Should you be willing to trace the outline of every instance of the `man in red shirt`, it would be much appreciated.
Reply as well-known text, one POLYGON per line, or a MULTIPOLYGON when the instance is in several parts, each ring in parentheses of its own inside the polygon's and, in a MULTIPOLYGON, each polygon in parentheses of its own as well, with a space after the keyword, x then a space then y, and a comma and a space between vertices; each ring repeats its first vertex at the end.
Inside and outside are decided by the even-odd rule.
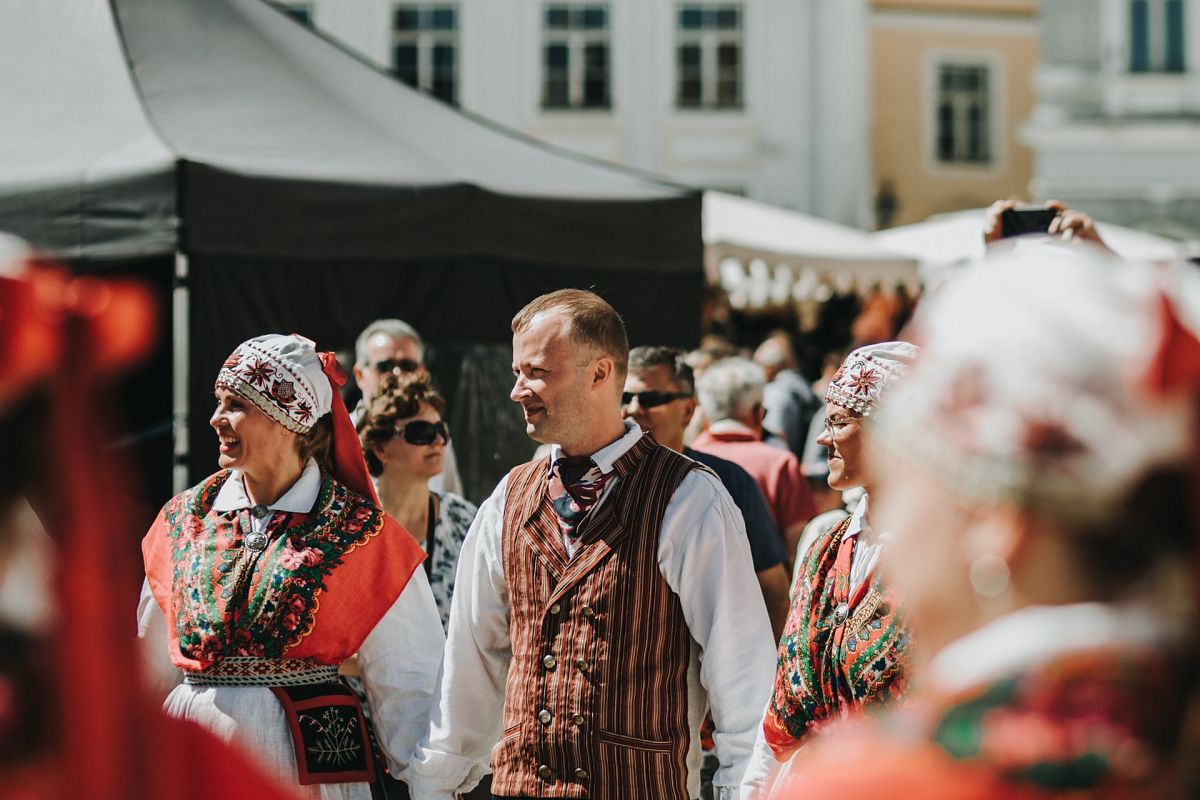
POLYGON ((691 444, 694 449, 712 454, 738 464, 755 478, 766 499, 777 527, 782 534, 789 563, 795 559, 795 548, 805 525, 817 510, 797 459, 791 452, 764 443, 762 423, 764 415, 762 403, 765 375, 760 366, 743 358, 728 358, 715 363, 704 372, 697 384, 698 399, 706 420, 706 428, 691 444))

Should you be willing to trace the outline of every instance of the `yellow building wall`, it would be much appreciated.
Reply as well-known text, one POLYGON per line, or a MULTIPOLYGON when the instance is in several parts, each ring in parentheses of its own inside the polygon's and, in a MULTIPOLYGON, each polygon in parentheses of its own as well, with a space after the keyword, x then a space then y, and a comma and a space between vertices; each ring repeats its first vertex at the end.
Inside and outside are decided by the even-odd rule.
POLYGON ((1032 173, 1032 152, 1018 142, 1017 129, 1030 116, 1035 100, 1031 82, 1039 45, 1035 27, 1037 3, 994 0, 925 0, 921 2, 875 0, 872 27, 873 150, 876 193, 888 181, 897 202, 890 226, 919 222, 936 213, 983 206, 1000 197, 1025 198, 1032 173), (998 101, 991 106, 999 121, 991 166, 938 164, 935 155, 936 123, 936 62, 938 57, 979 59, 993 65, 991 90, 998 101))

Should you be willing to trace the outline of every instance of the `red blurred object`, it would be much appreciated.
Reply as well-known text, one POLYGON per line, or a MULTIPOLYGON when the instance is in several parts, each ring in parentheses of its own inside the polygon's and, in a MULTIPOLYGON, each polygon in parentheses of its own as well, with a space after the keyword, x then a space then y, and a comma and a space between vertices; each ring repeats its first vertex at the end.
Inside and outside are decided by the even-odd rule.
POLYGON ((52 635, 45 712, 59 715, 51 745, 31 759, 4 765, 0 779, 6 797, 171 798, 281 798, 293 796, 270 783, 246 758, 191 724, 167 718, 143 692, 132 618, 140 567, 131 533, 129 475, 113 452, 105 402, 107 380, 140 358, 154 341, 155 313, 149 293, 136 284, 80 278, 22 253, 18 263, 0 264, 0 415, 7 415, 15 402, 31 396, 45 408, 45 431, 39 431, 54 469, 43 488, 53 504, 41 520, 58 545, 57 582, 58 626, 52 635))

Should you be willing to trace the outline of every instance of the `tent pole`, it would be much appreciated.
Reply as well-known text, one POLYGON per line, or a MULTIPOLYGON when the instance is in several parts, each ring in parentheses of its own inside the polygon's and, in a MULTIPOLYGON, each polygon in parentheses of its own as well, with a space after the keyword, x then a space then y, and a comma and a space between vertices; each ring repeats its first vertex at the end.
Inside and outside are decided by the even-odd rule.
POLYGON ((175 256, 174 283, 172 293, 172 354, 173 376, 173 437, 174 445, 172 478, 173 492, 177 494, 189 486, 188 466, 189 446, 188 421, 189 330, 189 295, 188 282, 189 264, 187 255, 177 250, 175 256))

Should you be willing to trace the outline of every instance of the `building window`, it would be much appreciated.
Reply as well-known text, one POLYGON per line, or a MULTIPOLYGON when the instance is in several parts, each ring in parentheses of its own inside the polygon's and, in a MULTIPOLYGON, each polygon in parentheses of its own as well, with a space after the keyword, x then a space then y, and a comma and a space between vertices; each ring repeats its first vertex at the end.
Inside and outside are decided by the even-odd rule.
POLYGON ((609 11, 606 5, 557 3, 544 6, 542 107, 548 109, 606 109, 611 107, 610 85, 611 75, 609 11))
POLYGON ((962 164, 985 165, 992 161, 991 123, 992 114, 990 106, 991 84, 988 67, 976 64, 956 64, 944 63, 939 66, 937 74, 936 123, 936 155, 939 162, 947 164, 962 164))
POLYGON ((1130 59, 1129 68, 1131 72, 1162 72, 1179 73, 1185 70, 1184 41, 1184 0, 1130 0, 1129 7, 1130 59))
POLYGON ((276 0, 272 3, 284 13, 296 20, 307 27, 312 27, 312 2, 298 2, 286 0, 276 0))
POLYGON ((395 5, 393 16, 393 71, 398 78, 411 86, 424 90, 450 104, 457 104, 458 13, 455 4, 432 4, 410 5, 395 5))
POLYGON ((742 77, 742 46, 743 12, 739 4, 686 3, 678 6, 676 63, 677 75, 676 106, 682 109, 740 109, 743 104, 742 77))

